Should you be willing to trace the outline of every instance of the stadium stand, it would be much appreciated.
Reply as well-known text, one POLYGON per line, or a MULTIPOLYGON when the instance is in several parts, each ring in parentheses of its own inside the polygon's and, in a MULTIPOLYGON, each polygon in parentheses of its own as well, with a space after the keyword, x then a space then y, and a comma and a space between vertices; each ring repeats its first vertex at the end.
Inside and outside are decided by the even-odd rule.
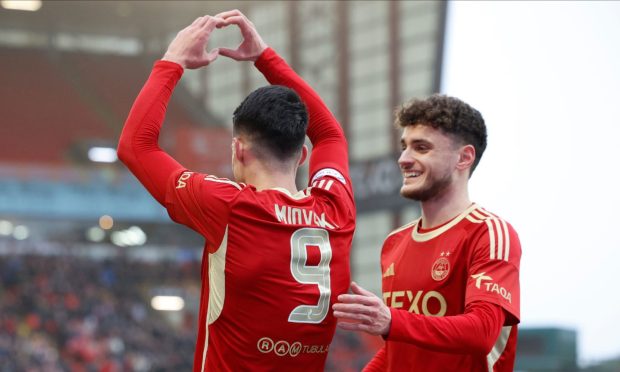
POLYGON ((45 51, 3 48, 0 68, 3 72, 3 82, 0 86, 0 101, 3 107, 2 119, 3 123, 0 127, 0 145, 2 161, 60 163, 64 161, 64 153, 58 149, 67 149, 79 138, 112 138, 113 133, 88 105, 70 83, 63 76, 52 61, 51 54, 45 51))
POLYGON ((30 371, 34 370, 57 371, 155 371, 190 370, 193 358, 194 320, 190 312, 185 312, 180 325, 174 328, 162 318, 161 314, 147 307, 149 288, 155 283, 177 286, 191 286, 198 274, 198 264, 147 263, 118 260, 102 262, 74 257, 13 256, 0 258, 0 273, 3 283, 0 308, 0 354, 12 358, 0 358, 0 371, 30 371))
MULTIPOLYGON (((74 255, 0 255, 0 278, 3 284, 0 288, 0 356, 0 370, 8 372, 27 371, 99 371, 106 372, 129 371, 191 371, 195 336, 195 309, 184 310, 173 323, 164 313, 153 310, 148 304, 155 288, 175 288, 190 297, 197 297, 201 263, 196 260, 177 260, 143 261, 121 257, 100 260, 74 255)), ((326 370, 344 372, 360 370, 378 347, 377 339, 346 332, 338 332, 330 348, 326 370)), ((9 252, 24 248, 15 246, 14 242, 3 240, 1 245, 9 252)))
MULTIPOLYGON (((125 119, 136 96, 150 72, 152 59, 145 63, 140 57, 79 52, 62 52, 43 49, 31 49, 3 47, 0 51, 3 57, 0 61, 0 68, 4 71, 3 82, 0 86, 0 99, 3 109, 2 124, 0 128, 0 161, 18 163, 63 164, 74 162, 70 150, 80 146, 85 147, 89 144, 115 144, 125 119)), ((174 124, 174 128, 164 127, 164 140, 174 144, 175 128, 200 128, 209 123, 197 120, 178 100, 173 99, 170 104, 166 120, 174 124)))
MULTIPOLYGON (((115 128, 119 128, 120 124, 124 121, 136 96, 150 72, 152 60, 144 61, 137 57, 114 55, 104 55, 88 53, 69 52, 63 53, 62 60, 76 75, 86 88, 90 90, 99 102, 103 103, 114 118, 115 128)), ((199 126, 179 104, 176 100, 172 100, 166 118, 176 126, 199 126)))

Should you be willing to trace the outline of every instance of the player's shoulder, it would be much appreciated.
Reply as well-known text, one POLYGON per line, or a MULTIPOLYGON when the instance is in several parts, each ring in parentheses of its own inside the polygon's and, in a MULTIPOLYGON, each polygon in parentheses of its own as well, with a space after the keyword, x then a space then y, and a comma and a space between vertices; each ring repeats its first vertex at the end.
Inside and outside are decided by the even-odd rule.
POLYGON ((399 239, 403 236, 410 236, 411 234, 412 229, 419 223, 420 219, 421 218, 418 218, 389 232, 385 240, 386 241, 395 239, 399 239))
POLYGON ((403 244, 408 244, 407 242, 411 240, 412 231, 419 222, 420 218, 414 220, 391 231, 386 237, 383 242, 382 247, 382 256, 391 252, 399 246, 403 244))
POLYGON ((238 190, 242 190, 248 186, 243 183, 239 183, 223 177, 219 177, 214 175, 195 172, 186 170, 175 176, 175 188, 180 189, 187 187, 190 183, 194 185, 214 185, 222 187, 230 187, 238 190))
POLYGON ((479 246, 489 250, 489 255, 490 259, 495 259, 509 261, 519 260, 521 255, 521 247, 518 235, 512 225, 504 219, 493 213, 477 205, 465 218, 469 224, 466 228, 469 232, 470 236, 477 241, 483 243, 479 246))
POLYGON ((229 204, 236 200, 254 187, 231 180, 230 179, 209 174, 200 173, 191 171, 184 171, 176 175, 174 181, 170 186, 170 190, 179 197, 206 206, 210 205, 216 200, 229 204))
POLYGON ((505 233, 516 234, 515 230, 511 224, 503 218, 496 214, 491 212, 475 203, 472 207, 470 212, 465 216, 465 220, 467 223, 466 228, 470 230, 501 230, 505 233))
POLYGON ((353 201, 354 200, 353 191, 350 178, 335 168, 323 168, 315 173, 312 177, 306 192, 308 195, 321 196, 321 195, 334 201, 339 200, 346 204, 350 204, 350 208, 354 208, 353 201))
POLYGON ((342 172, 334 168, 322 168, 315 173, 312 177, 310 184, 313 187, 321 188, 329 191, 334 184, 339 184, 347 186, 350 186, 350 180, 348 180, 342 172))
POLYGON ((249 187, 248 186, 248 185, 244 183, 236 182, 227 178, 219 177, 212 175, 205 175, 202 179, 203 182, 223 185, 232 187, 237 189, 238 190, 243 190, 249 187))

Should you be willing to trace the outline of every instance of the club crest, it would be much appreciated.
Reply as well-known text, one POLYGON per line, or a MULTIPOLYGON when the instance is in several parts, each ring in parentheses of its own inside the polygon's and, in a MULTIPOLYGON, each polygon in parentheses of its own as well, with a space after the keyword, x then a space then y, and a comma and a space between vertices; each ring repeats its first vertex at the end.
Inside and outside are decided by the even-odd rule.
POLYGON ((446 278, 448 274, 450 269, 450 265, 449 260, 445 257, 439 257, 434 263, 431 270, 431 274, 432 278, 436 281, 440 281, 446 278))

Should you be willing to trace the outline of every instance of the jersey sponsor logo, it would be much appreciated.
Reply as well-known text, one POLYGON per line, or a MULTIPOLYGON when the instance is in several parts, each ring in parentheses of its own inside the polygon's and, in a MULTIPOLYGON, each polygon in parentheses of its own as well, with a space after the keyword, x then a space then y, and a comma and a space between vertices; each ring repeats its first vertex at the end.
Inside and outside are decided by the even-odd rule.
POLYGON ((274 203, 275 214, 278 221, 285 224, 298 225, 305 225, 312 226, 312 225, 324 228, 335 229, 335 226, 328 222, 327 223, 326 217, 324 212, 319 215, 313 211, 302 208, 291 207, 286 205, 282 206, 274 203))
POLYGON ((276 342, 273 349, 274 353, 279 356, 284 356, 290 353, 293 357, 298 355, 301 349, 301 343, 297 342, 290 344, 287 341, 281 340, 276 342))
POLYGON ((475 284, 478 289, 482 289, 492 293, 496 293, 506 300, 511 304, 511 292, 504 287, 497 283, 493 281, 492 277, 485 275, 485 271, 477 274, 471 275, 472 278, 476 280, 475 284))
POLYGON ((383 274, 383 278, 384 278, 396 275, 395 274, 394 267, 394 263, 393 261, 384 272, 383 274))
POLYGON ((288 356, 295 357, 302 353, 307 354, 320 354, 327 353, 330 345, 303 345, 301 342, 297 341, 290 343, 288 341, 282 340, 275 341, 268 337, 261 337, 257 343, 257 349, 264 354, 273 353, 278 356, 283 357, 288 356))
POLYGON ((383 299, 387 306, 397 309, 405 309, 411 313, 422 314, 428 316, 445 316, 447 309, 447 303, 444 297, 440 292, 419 290, 414 295, 414 291, 409 290, 399 291, 383 292, 383 299))
POLYGON ((193 173, 194 172, 185 171, 187 172, 183 172, 177 181, 176 189, 179 189, 184 188, 187 186, 187 182, 186 181, 190 178, 193 173))
POLYGON ((274 346, 274 344, 273 340, 268 337, 264 337, 260 339, 259 339, 257 343, 257 347, 260 352, 263 353, 268 353, 272 351, 274 346))
POLYGON ((450 252, 441 252, 441 257, 436 260, 432 266, 431 270, 431 274, 432 278, 436 281, 441 281, 447 277, 450 269, 450 263, 447 257, 450 257, 450 252))

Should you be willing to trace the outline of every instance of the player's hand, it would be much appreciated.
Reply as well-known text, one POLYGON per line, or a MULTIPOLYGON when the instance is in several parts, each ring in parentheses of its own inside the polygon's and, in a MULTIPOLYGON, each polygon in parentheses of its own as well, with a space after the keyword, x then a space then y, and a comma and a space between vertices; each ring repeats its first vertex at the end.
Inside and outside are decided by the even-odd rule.
POLYGON ((268 47, 261 37, 258 33, 253 23, 247 19, 245 15, 238 10, 232 10, 217 14, 216 17, 224 20, 216 26, 219 28, 225 27, 234 24, 238 26, 241 32, 243 39, 242 43, 236 49, 220 48, 219 53, 224 56, 231 58, 238 61, 256 61, 263 51, 268 47))
POLYGON ((190 25, 179 32, 170 44, 167 51, 162 59, 180 64, 183 68, 194 69, 206 66, 215 60, 220 52, 217 48, 207 52, 206 48, 209 38, 215 27, 223 22, 221 19, 207 15, 198 18, 190 25))
POLYGON ((338 326, 343 329, 355 331, 364 331, 374 335, 379 335, 386 336, 389 332, 391 321, 391 314, 389 309, 379 297, 361 287, 352 281, 351 286, 352 294, 343 294, 338 296, 338 303, 333 305, 334 315, 339 321, 338 326))

